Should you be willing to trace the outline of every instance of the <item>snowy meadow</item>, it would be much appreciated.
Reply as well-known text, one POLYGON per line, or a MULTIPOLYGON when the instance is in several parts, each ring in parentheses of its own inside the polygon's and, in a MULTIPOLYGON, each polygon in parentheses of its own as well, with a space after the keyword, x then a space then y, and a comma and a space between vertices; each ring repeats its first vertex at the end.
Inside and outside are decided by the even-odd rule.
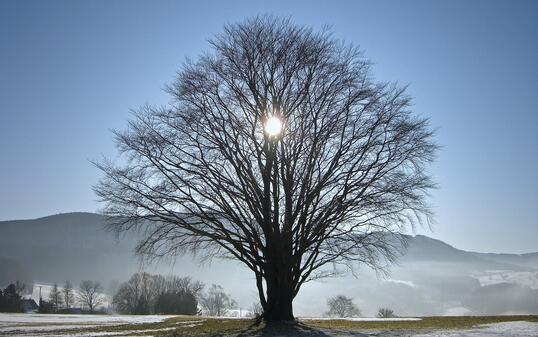
POLYGON ((204 336, 212 335, 227 336, 311 336, 361 337, 378 336, 401 337, 405 336, 414 337, 478 337, 495 336, 518 337, 538 337, 538 317, 534 316, 461 317, 399 318, 385 319, 366 318, 356 319, 326 319, 306 318, 300 319, 298 324, 277 326, 255 325, 252 320, 245 319, 213 318, 198 316, 122 315, 64 315, 18 314, 0 313, 0 337, 76 337, 121 336, 204 336))

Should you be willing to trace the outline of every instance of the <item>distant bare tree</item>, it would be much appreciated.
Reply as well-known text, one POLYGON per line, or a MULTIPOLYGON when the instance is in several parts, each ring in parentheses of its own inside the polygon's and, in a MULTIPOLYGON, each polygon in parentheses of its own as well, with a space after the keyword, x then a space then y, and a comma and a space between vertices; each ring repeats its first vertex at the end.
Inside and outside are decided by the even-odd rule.
POLYGON ((197 311, 197 300, 204 286, 201 282, 195 281, 188 277, 152 275, 148 273, 136 273, 126 282, 121 284, 117 292, 113 297, 112 302, 115 307, 120 313, 131 314, 153 314, 157 313, 176 314, 195 314, 197 311))
POLYGON ((25 294, 28 289, 31 289, 31 287, 29 288, 25 282, 18 280, 15 283, 15 287, 17 292, 22 295, 25 294))
POLYGON ((227 314, 228 310, 233 308, 237 303, 229 296, 231 295, 226 294, 221 286, 213 284, 209 289, 207 293, 201 297, 200 302, 203 309, 208 316, 223 316, 227 314))
POLYGON ((248 315, 249 317, 258 318, 263 314, 263 308, 259 302, 254 302, 249 309, 249 313, 248 315))
POLYGON ((103 289, 99 282, 87 280, 82 280, 79 286, 78 295, 78 299, 82 306, 88 308, 90 312, 93 312, 95 308, 104 303, 105 298, 102 293, 103 289))
POLYGON ((361 315, 360 311, 353 302, 352 299, 347 297, 343 295, 338 295, 328 299, 327 303, 329 307, 329 311, 327 313, 328 316, 334 316, 342 318, 347 317, 355 317, 361 315))
POLYGON ((396 316, 393 310, 389 308, 381 308, 378 310, 377 317, 380 318, 392 318, 396 317, 396 316))
POLYGON ((403 88, 387 83, 376 83, 372 78, 370 63, 358 49, 333 38, 328 31, 317 32, 293 24, 290 20, 264 16, 225 26, 224 32, 210 41, 212 51, 183 67, 174 83, 168 89, 173 101, 166 107, 145 106, 135 113, 125 132, 115 131, 117 145, 125 159, 120 166, 105 160, 96 164, 106 175, 94 188, 98 196, 105 203, 104 214, 110 216, 111 225, 116 231, 142 230, 146 235, 137 248, 138 253, 154 257, 165 257, 192 251, 207 257, 234 258, 253 270, 265 320, 294 320, 292 303, 304 282, 322 277, 333 276, 362 264, 383 271, 398 255, 402 246, 400 233, 417 222, 429 222, 430 212, 426 200, 428 190, 434 186, 426 170, 437 149, 427 120, 411 113, 411 100, 403 88))
POLYGON ((164 286, 160 288, 155 301, 154 302, 153 313, 170 314, 174 314, 193 315, 198 313, 198 300, 204 286, 202 282, 194 281, 189 277, 180 277, 171 275, 165 278, 164 286))
POLYGON ((151 305, 154 300, 156 292, 154 290, 154 277, 148 273, 136 273, 126 282, 120 285, 118 292, 113 296, 113 303, 117 310, 122 313, 135 314, 147 314, 151 313, 151 305))
POLYGON ((59 310, 61 306, 63 303, 63 299, 62 292, 58 287, 57 283, 54 283, 53 287, 50 292, 49 295, 49 301, 53 306, 53 310, 55 311, 59 310))
POLYGON ((200 281, 196 281, 189 277, 181 277, 173 275, 168 275, 165 280, 166 289, 165 287, 166 292, 187 292, 192 294, 197 297, 200 296, 201 292, 204 288, 204 284, 200 281))
POLYGON ((63 295, 63 302, 65 306, 65 307, 68 311, 73 304, 74 304, 75 300, 75 296, 72 284, 68 279, 64 284, 62 291, 63 295))

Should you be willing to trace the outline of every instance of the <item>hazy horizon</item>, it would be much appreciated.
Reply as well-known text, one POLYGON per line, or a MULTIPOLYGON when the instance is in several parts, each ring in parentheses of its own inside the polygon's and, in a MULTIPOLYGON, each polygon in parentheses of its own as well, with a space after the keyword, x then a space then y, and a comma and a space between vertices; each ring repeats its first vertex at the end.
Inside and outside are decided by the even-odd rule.
MULTIPOLYGON (((461 251, 425 237, 410 238, 407 253, 399 258, 397 264, 390 266, 390 275, 377 274, 366 266, 360 264, 352 275, 349 271, 336 277, 315 280, 304 285, 294 304, 294 312, 298 315, 320 317, 326 310, 326 298, 340 294, 345 294, 353 298, 365 316, 374 316, 377 308, 388 305, 401 315, 407 316, 481 314, 528 313, 538 313, 538 253, 526 256, 510 255, 492 255, 461 251)), ((109 291, 113 292, 114 284, 126 281, 134 273, 144 271, 153 274, 188 276, 205 283, 207 288, 213 283, 221 285, 238 303, 238 307, 249 308, 257 296, 253 273, 240 262, 227 259, 216 259, 203 263, 190 255, 179 256, 166 260, 140 265, 132 253, 139 237, 136 233, 130 233, 117 242, 113 234, 101 230, 102 220, 99 216, 75 214, 60 217, 3 224, 3 234, 0 238, 0 286, 15 279, 21 279, 42 284, 63 283, 67 279, 76 284, 85 279, 97 280, 109 291), (39 238, 38 243, 27 238, 39 238)))
POLYGON ((432 232, 425 228, 417 228, 417 232, 446 242, 460 249, 487 252, 527 253, 538 250, 538 98, 536 91, 538 82, 537 1, 386 2, 346 1, 333 2, 258 2, 210 3, 96 1, 88 2, 57 1, 53 2, 1 1, 0 6, 0 150, 0 220, 28 219, 68 212, 96 212, 100 207, 91 188, 102 175, 89 161, 103 156, 114 157, 116 153, 109 130, 125 128, 130 109, 146 104, 166 104, 169 99, 161 89, 171 81, 187 57, 194 58, 208 49, 207 39, 220 32, 224 24, 264 13, 291 17, 295 22, 318 29, 331 24, 334 36, 359 46, 374 63, 373 74, 378 80, 408 84, 416 112, 431 119, 431 125, 439 130, 435 140, 442 146, 432 171, 439 188, 431 196, 436 222, 432 232))

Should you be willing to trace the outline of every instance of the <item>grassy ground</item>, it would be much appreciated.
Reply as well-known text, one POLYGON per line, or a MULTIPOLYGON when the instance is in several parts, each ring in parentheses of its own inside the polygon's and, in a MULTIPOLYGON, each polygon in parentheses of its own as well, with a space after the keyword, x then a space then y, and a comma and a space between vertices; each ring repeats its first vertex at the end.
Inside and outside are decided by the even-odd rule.
MULTIPOLYGON (((300 321, 296 324, 280 324, 267 326, 264 322, 256 326, 255 321, 244 319, 219 319, 188 317, 179 317, 170 319, 160 323, 124 326, 117 329, 123 331, 127 330, 166 329, 176 328, 172 330, 164 330, 152 332, 152 335, 165 337, 208 336, 275 336, 282 335, 305 336, 327 336, 327 334, 340 333, 378 331, 406 331, 448 329, 466 329, 485 324, 515 321, 521 321, 538 322, 538 316, 470 316, 468 317, 426 317, 418 321, 375 321, 369 322, 338 320, 308 320, 300 321)), ((105 331, 112 331, 109 327, 105 331)), ((136 332, 133 336, 139 335, 136 332)))
POLYGON ((406 330, 429 329, 462 329, 471 328, 478 325, 514 321, 521 321, 538 322, 538 316, 474 316, 446 317, 425 317, 418 321, 385 321, 357 322, 341 320, 317 321, 310 321, 306 322, 309 326, 326 329, 363 330, 406 330))

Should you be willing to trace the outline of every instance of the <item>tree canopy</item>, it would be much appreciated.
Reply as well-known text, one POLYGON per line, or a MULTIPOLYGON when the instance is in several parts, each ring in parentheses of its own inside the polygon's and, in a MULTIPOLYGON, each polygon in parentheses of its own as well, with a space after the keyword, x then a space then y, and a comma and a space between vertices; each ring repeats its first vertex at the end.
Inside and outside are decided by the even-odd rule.
POLYGON ((113 227, 119 231, 143 229, 146 235, 137 248, 140 253, 159 257, 195 251, 206 257, 225 257, 237 259, 253 270, 265 319, 293 319, 292 302, 304 282, 363 264, 381 270, 396 257, 400 243, 396 234, 419 222, 428 222, 431 215, 426 200, 428 190, 434 186, 426 170, 437 149, 427 119, 415 115, 411 109, 411 100, 404 88, 392 83, 380 83, 373 80, 370 63, 357 48, 334 38, 328 30, 319 32, 292 23, 290 19, 263 16, 224 26, 224 31, 209 41, 211 50, 193 61, 186 62, 171 85, 167 89, 172 99, 168 106, 145 106, 136 111, 126 131, 115 131, 116 144, 125 159, 119 164, 106 160, 96 164, 106 174, 94 189, 105 205, 104 214, 111 216, 113 227), (267 131, 267 123, 277 118, 282 127, 275 133, 267 131))

